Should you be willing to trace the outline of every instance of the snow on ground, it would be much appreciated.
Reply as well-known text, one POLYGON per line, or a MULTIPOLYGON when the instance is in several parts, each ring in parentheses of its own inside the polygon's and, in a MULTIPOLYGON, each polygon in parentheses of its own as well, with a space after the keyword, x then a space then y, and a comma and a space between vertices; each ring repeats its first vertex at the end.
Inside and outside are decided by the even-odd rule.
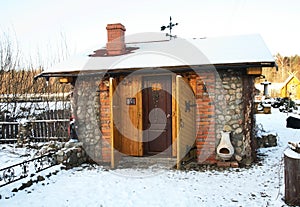
MULTIPOLYGON (((285 128, 286 122, 287 114, 281 113, 276 109, 272 109, 272 114, 257 114, 257 123, 263 124, 263 128, 267 131, 278 134, 279 138, 279 146, 270 148, 261 149, 259 153, 265 155, 260 163, 254 165, 249 168, 230 169, 221 171, 211 170, 202 172, 190 171, 164 170, 154 171, 150 169, 128 169, 106 170, 102 167, 81 167, 69 170, 70 171, 62 170, 56 175, 51 176, 44 181, 16 193, 12 193, 11 190, 21 184, 16 183, 0 188, 0 194, 2 198, 0 201, 0 206, 4 206, 8 207, 13 206, 54 206, 58 207, 63 206, 155 206, 227 206, 225 207, 234 206, 286 206, 282 200, 284 196, 283 164, 282 160, 283 152, 286 148, 288 141, 299 142, 300 130, 285 128)), ((41 174, 46 174, 52 169, 49 169, 41 174)), ((1 158, 1 167, 4 159, 1 158)), ((6 156, 2 152, 0 156, 6 156)))
POLYGON ((16 164, 29 159, 33 158, 35 154, 37 151, 33 149, 20 148, 16 148, 15 145, 16 144, 6 144, 4 145, 0 145, 0 169, 16 164))

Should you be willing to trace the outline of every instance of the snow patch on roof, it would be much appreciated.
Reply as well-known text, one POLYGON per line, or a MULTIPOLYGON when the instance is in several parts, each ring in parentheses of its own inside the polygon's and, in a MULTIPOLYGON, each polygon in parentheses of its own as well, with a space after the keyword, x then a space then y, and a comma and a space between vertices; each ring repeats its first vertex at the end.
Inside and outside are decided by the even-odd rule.
POLYGON ((212 38, 189 39, 187 40, 178 38, 167 41, 164 38, 161 42, 154 39, 153 37, 151 42, 126 43, 127 46, 133 47, 137 47, 138 49, 126 54, 118 56, 104 56, 90 57, 86 54, 75 56, 66 61, 56 65, 42 73, 60 73, 80 71, 87 71, 92 70, 101 71, 119 69, 144 68, 151 67, 163 67, 186 66, 196 65, 219 64, 250 63, 275 63, 274 59, 260 35, 254 34, 252 35, 246 35, 212 38))

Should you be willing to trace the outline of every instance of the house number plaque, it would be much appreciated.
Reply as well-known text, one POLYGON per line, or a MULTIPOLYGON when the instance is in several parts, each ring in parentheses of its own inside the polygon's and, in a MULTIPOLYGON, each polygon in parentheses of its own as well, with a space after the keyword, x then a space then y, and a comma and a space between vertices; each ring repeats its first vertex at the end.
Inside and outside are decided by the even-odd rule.
POLYGON ((126 98, 126 105, 136 105, 136 98, 126 98))

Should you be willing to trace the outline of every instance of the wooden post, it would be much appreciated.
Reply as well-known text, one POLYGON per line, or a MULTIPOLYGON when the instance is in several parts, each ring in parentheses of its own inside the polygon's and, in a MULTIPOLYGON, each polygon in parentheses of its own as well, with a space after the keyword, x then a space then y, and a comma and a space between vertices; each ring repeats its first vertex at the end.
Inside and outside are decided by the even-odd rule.
POLYGON ((110 125, 111 141, 111 168, 115 168, 115 164, 114 147, 114 122, 113 105, 113 91, 114 93, 113 79, 114 78, 110 77, 109 82, 109 91, 110 107, 110 125))
POLYGON ((284 163, 285 191, 285 202, 290 205, 300 206, 300 153, 298 153, 288 148, 284 153, 284 163))
POLYGON ((179 84, 178 84, 180 80, 182 77, 178 75, 176 77, 176 110, 177 108, 176 114, 177 122, 176 120, 177 126, 176 128, 177 132, 177 163, 177 169, 180 169, 181 167, 181 161, 180 157, 181 153, 180 140, 181 142, 179 134, 180 130, 180 114, 179 109, 180 111, 179 100, 179 84))

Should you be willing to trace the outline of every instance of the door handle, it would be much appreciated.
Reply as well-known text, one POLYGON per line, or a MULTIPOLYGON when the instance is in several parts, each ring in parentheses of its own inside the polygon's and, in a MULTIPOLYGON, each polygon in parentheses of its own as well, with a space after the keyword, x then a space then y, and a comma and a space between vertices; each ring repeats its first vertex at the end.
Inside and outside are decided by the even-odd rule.
POLYGON ((182 119, 180 119, 180 128, 184 128, 184 123, 182 119))
POLYGON ((168 113, 166 117, 167 119, 171 118, 171 115, 169 114, 168 113))

